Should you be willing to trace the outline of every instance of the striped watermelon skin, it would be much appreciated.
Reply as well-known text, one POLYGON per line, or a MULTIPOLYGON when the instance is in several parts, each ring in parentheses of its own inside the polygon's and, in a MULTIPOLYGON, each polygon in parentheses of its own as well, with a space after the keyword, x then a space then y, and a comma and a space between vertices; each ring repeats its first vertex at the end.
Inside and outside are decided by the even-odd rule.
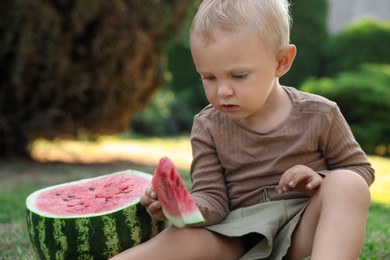
POLYGON ((153 220, 137 199, 133 204, 119 210, 105 214, 83 217, 81 216, 72 218, 66 217, 45 217, 27 208, 26 221, 29 235, 35 251, 39 259, 107 259, 126 249, 146 241, 156 235, 165 228, 165 222, 153 220))

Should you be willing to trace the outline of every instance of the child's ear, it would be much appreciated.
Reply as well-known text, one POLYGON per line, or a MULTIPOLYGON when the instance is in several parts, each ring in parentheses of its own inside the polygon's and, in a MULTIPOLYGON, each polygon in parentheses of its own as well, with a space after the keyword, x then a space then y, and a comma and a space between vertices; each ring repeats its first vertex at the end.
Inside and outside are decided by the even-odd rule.
POLYGON ((281 77, 288 72, 291 67, 293 62, 296 55, 296 46, 291 44, 279 51, 277 63, 276 74, 275 76, 280 78, 281 77))

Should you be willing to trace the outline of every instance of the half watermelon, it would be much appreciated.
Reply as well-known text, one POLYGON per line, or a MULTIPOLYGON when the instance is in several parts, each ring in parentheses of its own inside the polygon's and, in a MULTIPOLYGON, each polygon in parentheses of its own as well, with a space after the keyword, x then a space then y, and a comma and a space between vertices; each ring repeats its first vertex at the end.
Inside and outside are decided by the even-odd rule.
POLYGON ((160 160, 160 161, 152 179, 152 185, 162 206, 162 210, 169 221, 175 226, 180 228, 196 224, 200 224, 205 222, 204 218, 182 179, 173 162, 169 158, 165 157, 160 160))
POLYGON ((150 239, 164 228, 164 223, 151 219, 145 208, 139 202, 146 188, 150 186, 152 175, 132 170, 125 171, 88 179, 66 183, 38 190, 27 197, 26 201, 27 211, 27 224, 29 235, 35 251, 40 259, 107 259, 126 249, 150 239))

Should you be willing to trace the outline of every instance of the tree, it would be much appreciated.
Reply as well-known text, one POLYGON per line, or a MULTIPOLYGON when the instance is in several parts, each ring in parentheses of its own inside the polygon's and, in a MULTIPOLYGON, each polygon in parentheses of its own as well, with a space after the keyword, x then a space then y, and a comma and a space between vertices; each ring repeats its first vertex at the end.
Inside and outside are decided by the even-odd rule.
POLYGON ((187 15, 190 0, 80 0, 30 0, 12 1, 0 1, 0 81, 0 157, 17 155, 22 156, 29 156, 28 145, 37 138, 75 137, 81 131, 90 134, 110 134, 127 130, 131 116, 143 106, 151 95, 162 85, 162 78, 160 74, 162 47, 179 29, 187 15))
POLYGON ((329 36, 327 30, 328 0, 290 0, 291 4, 291 13, 293 20, 293 24, 291 30, 291 42, 297 46, 297 55, 290 71, 280 79, 283 84, 299 88, 303 81, 309 77, 318 77, 323 75, 324 59, 326 48, 329 36))
POLYGON ((163 89, 156 95, 152 98, 148 107, 135 115, 132 122, 132 131, 138 134, 150 136, 171 136, 183 134, 188 134, 191 130, 194 115, 198 113, 204 107, 208 104, 200 79, 193 62, 189 45, 189 30, 192 20, 201 1, 195 0, 193 5, 189 10, 190 15, 184 25, 182 32, 178 34, 173 41, 171 41, 165 50, 166 58, 165 74, 167 79, 163 89))

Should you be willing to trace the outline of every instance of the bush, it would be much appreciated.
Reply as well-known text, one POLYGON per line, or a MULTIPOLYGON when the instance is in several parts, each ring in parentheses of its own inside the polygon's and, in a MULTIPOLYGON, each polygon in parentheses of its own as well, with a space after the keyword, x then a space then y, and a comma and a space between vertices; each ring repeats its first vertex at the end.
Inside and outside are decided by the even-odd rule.
MULTIPOLYGON (((386 147, 390 146, 390 126, 389 122, 390 106, 390 65, 368 64, 361 66, 360 70, 342 73, 336 78, 309 79, 303 85, 301 89, 308 92, 318 94, 336 102, 351 128, 357 140, 367 153, 374 154, 376 150, 379 146, 386 147)), ((382 152, 389 154, 389 150, 382 152)))
POLYGON ((183 99, 179 99, 171 90, 164 89, 158 93, 152 99, 148 107, 144 110, 134 116, 132 122, 132 130, 136 133, 145 136, 172 136, 187 133, 190 131, 194 114, 187 105, 183 103, 183 99))
POLYGON ((327 30, 328 0, 291 0, 291 13, 293 20, 293 25, 291 29, 291 42, 297 46, 297 55, 290 71, 285 75, 281 79, 282 84, 298 87, 309 77, 314 77, 323 76, 324 58, 326 46, 329 37, 327 30))
POLYGON ((333 76, 343 71, 349 71, 358 69, 361 64, 366 63, 389 63, 390 59, 390 23, 378 22, 377 21, 363 20, 348 27, 339 34, 330 39, 328 49, 328 56, 326 64, 326 76, 333 76))
MULTIPOLYGON (((180 35, 170 43, 165 52, 167 62, 164 68, 164 74, 166 79, 164 89, 153 98, 149 106, 134 117, 131 123, 131 127, 134 132, 142 135, 153 136, 176 135, 190 132, 192 126, 193 118, 200 110, 208 104, 198 73, 196 71, 192 58, 189 46, 189 39, 188 24, 180 35)), ((191 13, 196 10, 190 10, 191 13)), ((190 23, 191 19, 186 22, 190 23)))

